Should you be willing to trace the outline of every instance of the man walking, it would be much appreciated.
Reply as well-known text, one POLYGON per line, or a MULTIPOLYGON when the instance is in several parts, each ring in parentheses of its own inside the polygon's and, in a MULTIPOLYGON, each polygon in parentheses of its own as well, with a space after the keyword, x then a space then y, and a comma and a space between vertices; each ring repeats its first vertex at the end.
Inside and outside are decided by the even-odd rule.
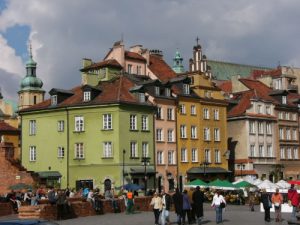
POLYGON ((292 214, 291 216, 293 220, 296 220, 296 213, 299 203, 299 198, 297 190, 294 188, 294 184, 291 184, 291 188, 288 191, 288 196, 289 206, 290 204, 293 208, 292 214))
POLYGON ((163 189, 161 193, 162 195, 162 208, 161 221, 161 225, 167 225, 165 224, 169 225, 170 224, 169 215, 170 207, 171 203, 171 199, 170 195, 166 193, 164 189, 163 189))
POLYGON ((180 225, 181 225, 182 220, 183 208, 183 196, 180 192, 178 188, 176 188, 175 194, 173 196, 173 200, 175 208, 175 212, 177 216, 177 224, 180 225))
POLYGON ((203 207, 204 197, 204 193, 201 191, 199 186, 198 185, 193 193, 192 198, 193 200, 194 210, 197 220, 197 224, 200 225, 203 215, 203 207))

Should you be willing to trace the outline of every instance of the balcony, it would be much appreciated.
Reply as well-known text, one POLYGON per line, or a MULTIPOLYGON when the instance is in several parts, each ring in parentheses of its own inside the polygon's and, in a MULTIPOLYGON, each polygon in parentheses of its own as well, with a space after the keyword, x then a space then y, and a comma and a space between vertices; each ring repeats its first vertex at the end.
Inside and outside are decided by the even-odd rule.
POLYGON ((288 91, 294 92, 298 92, 298 85, 294 85, 290 84, 288 86, 288 91))

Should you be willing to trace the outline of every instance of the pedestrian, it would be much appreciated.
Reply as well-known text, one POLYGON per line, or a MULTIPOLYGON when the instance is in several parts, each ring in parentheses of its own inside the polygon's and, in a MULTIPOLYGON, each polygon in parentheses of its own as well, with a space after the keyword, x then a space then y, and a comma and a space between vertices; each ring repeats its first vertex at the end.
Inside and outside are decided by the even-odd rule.
POLYGON ((217 224, 222 223, 222 210, 223 212, 222 204, 225 204, 226 206, 226 202, 223 196, 220 191, 217 191, 214 196, 213 199, 211 206, 215 209, 216 213, 216 222, 217 224))
POLYGON ((162 189, 162 206, 161 221, 161 225, 165 225, 167 222, 167 225, 169 225, 170 224, 169 213, 171 205, 171 198, 169 194, 164 191, 166 190, 162 189))
POLYGON ((281 205, 283 202, 283 198, 281 194, 280 195, 279 190, 280 189, 276 188, 276 192, 273 194, 271 199, 273 204, 274 204, 275 210, 275 218, 276 222, 281 222, 282 219, 281 214, 281 205))
POLYGON ((195 208, 193 200, 193 197, 192 197, 195 190, 195 189, 196 188, 192 187, 188 190, 188 194, 187 192, 191 206, 191 209, 189 215, 190 215, 190 219, 191 223, 195 223, 196 221, 195 208))
POLYGON ((50 187, 49 192, 48 190, 47 196, 48 200, 51 205, 55 205, 56 201, 56 195, 55 191, 53 187, 50 187))
POLYGON ((183 207, 183 196, 180 192, 178 188, 175 189, 175 194, 173 195, 173 199, 175 210, 175 212, 177 216, 177 224, 180 225, 181 225, 182 221, 183 207))
POLYGON ((201 222, 203 215, 203 209, 204 197, 204 193, 201 191, 199 186, 198 185, 193 193, 192 197, 193 201, 193 206, 196 218, 197 218, 197 224, 199 225, 201 222))
POLYGON ((254 204, 255 206, 255 194, 253 193, 252 192, 249 196, 249 207, 250 211, 253 211, 251 212, 255 211, 254 204))
POLYGON ((58 190, 56 205, 57 203, 57 220, 60 220, 65 218, 66 209, 65 208, 67 201, 66 196, 63 190, 58 190))
POLYGON ((294 220, 296 220, 296 214, 299 203, 299 196, 296 189, 295 190, 294 184, 291 184, 291 186, 289 190, 288 191, 288 197, 289 205, 292 206, 292 213, 291 218, 294 220))
POLYGON ((264 214, 264 219, 266 222, 270 222, 270 210, 272 207, 272 203, 270 197, 270 196, 266 191, 266 189, 262 189, 261 199, 261 203, 262 202, 265 213, 264 214))
POLYGON ((185 219, 187 216, 188 222, 190 224, 192 223, 191 218, 190 212, 191 210, 191 205, 187 192, 187 190, 184 190, 183 195, 183 211, 182 222, 183 220, 182 224, 184 225, 185 223, 185 219))
POLYGON ((159 196, 157 192, 155 192, 151 201, 150 204, 153 208, 154 215, 155 219, 155 225, 158 225, 159 223, 159 218, 160 212, 162 209, 162 200, 160 196, 159 196))
POLYGON ((133 214, 134 200, 134 196, 132 191, 130 189, 127 193, 127 204, 126 213, 129 214, 133 214))

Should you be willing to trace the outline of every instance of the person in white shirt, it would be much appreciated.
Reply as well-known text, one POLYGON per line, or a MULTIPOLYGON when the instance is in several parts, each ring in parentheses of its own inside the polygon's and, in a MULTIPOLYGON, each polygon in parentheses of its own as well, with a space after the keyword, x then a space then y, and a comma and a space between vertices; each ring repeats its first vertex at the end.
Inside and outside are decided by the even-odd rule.
POLYGON ((220 191, 217 191, 214 196, 213 199, 211 206, 215 208, 216 214, 216 222, 217 224, 222 223, 222 212, 223 208, 221 207, 221 203, 225 204, 226 206, 226 202, 223 196, 222 196, 220 191))
POLYGON ((153 210, 155 218, 155 225, 158 225, 159 223, 159 218, 160 212, 162 209, 162 198, 157 194, 159 193, 155 192, 151 201, 150 205, 153 206, 153 210))

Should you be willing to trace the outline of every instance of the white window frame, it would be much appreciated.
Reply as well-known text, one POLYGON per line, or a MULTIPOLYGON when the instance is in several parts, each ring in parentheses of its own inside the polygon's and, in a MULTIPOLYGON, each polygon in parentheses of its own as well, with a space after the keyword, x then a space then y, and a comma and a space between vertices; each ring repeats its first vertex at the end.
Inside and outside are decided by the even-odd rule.
POLYGON ((191 115, 197 115, 196 108, 196 106, 195 105, 191 105, 191 115))
POLYGON ((214 114, 214 120, 219 120, 219 109, 215 109, 213 110, 214 114))
POLYGON ((283 128, 279 128, 279 138, 280 140, 284 140, 284 129, 283 128))
POLYGON ((267 115, 271 115, 271 106, 266 106, 266 113, 267 115))
POLYGON ((287 96, 282 96, 282 104, 287 104, 287 96))
POLYGON ((180 114, 186 114, 186 108, 184 104, 181 104, 180 107, 180 114))
POLYGON ((149 143, 147 142, 142 142, 142 157, 143 157, 146 158, 144 157, 149 157, 149 143))
POLYGON ((207 120, 211 117, 210 116, 209 113, 210 115, 209 110, 208 108, 204 108, 203 111, 203 118, 207 120))
POLYGON ((252 144, 250 146, 250 157, 255 157, 256 155, 256 151, 255 146, 256 145, 252 144))
POLYGON ((208 127, 204 128, 204 141, 210 141, 210 128, 206 128, 208 127))
POLYGON ((109 114, 103 114, 103 130, 112 130, 112 114, 111 114, 107 113, 109 114))
POLYGON ((294 159, 299 159, 299 153, 298 148, 294 147, 293 149, 293 153, 294 159))
POLYGON ((170 97, 171 95, 171 89, 169 88, 165 88, 165 95, 166 97, 170 97))
POLYGON ((112 158, 113 156, 113 149, 112 142, 110 141, 107 141, 103 142, 103 152, 102 157, 105 158, 112 158))
POLYGON ((180 125, 180 138, 187 138, 187 132, 186 125, 180 125))
POLYGON ((84 91, 83 100, 85 102, 87 102, 91 100, 91 91, 84 91))
POLYGON ((204 152, 205 162, 207 163, 211 163, 211 154, 210 149, 205 149, 204 152))
POLYGON ((189 84, 183 84, 183 94, 185 95, 189 95, 190 93, 190 88, 189 84))
POLYGON ((258 134, 264 134, 264 126, 263 122, 258 122, 258 134))
POLYGON ((63 146, 58 146, 57 157, 60 158, 64 158, 65 154, 65 150, 63 146))
POLYGON ((133 114, 131 114, 130 117, 130 130, 137 130, 137 115, 133 114))
POLYGON ((167 133, 168 135, 168 142, 174 142, 175 141, 174 134, 174 129, 168 129, 167 133))
POLYGON ((285 148, 281 147, 280 150, 280 159, 285 159, 285 148))
POLYGON ((287 147, 287 159, 292 159, 292 151, 291 147, 287 147))
POLYGON ((286 128, 286 140, 291 140, 291 129, 290 128, 286 128))
POLYGON ((157 164, 159 165, 163 165, 164 163, 164 152, 160 150, 158 150, 157 153, 157 164))
POLYGON ((60 132, 64 132, 64 120, 58 120, 57 125, 57 131, 60 132))
POLYGON ((145 93, 140 92, 138 93, 139 101, 142 103, 146 102, 146 98, 145 93))
POLYGON ((220 137, 220 129, 218 128, 214 128, 214 141, 220 141, 221 140, 220 137))
POLYGON ((264 145, 259 145, 258 152, 258 157, 264 157, 264 145))
POLYGON ((30 146, 29 149, 29 161, 32 162, 36 161, 37 159, 37 155, 36 146, 30 146))
POLYGON ((29 120, 29 135, 31 136, 36 135, 37 127, 37 125, 36 120, 29 120))
POLYGON ((267 135, 271 135, 272 133, 272 123, 268 122, 266 122, 266 133, 267 135))
POLYGON ((290 120, 290 113, 289 112, 285 112, 285 118, 286 120, 290 120))
POLYGON ((156 86, 154 87, 155 93, 155 95, 158 96, 160 95, 160 87, 156 86))
POLYGON ((57 95, 52 95, 51 98, 51 105, 57 105, 57 95))
POLYGON ((85 158, 84 149, 84 145, 81 141, 81 143, 75 143, 75 153, 74 151, 75 155, 75 159, 83 159, 85 158))
POLYGON ((191 139, 197 139, 197 126, 193 125, 191 127, 191 139))
POLYGON ((295 121, 297 120, 297 115, 298 114, 294 113, 292 115, 292 120, 295 121))
POLYGON ((219 149, 215 149, 214 156, 215 154, 215 163, 221 163, 221 153, 219 149))
POLYGON ((278 114, 278 117, 281 121, 283 118, 283 112, 281 110, 278 114))
POLYGON ((298 133, 296 128, 293 128, 292 133, 292 140, 298 140, 297 136, 297 132, 298 133))
POLYGON ((255 121, 249 121, 249 133, 251 134, 255 134, 255 121))
POLYGON ((163 141, 164 140, 163 133, 163 129, 161 128, 157 128, 156 131, 156 141, 163 141))
POLYGON ((187 154, 187 149, 185 148, 181 148, 181 162, 188 162, 187 157, 188 157, 187 154))
POLYGON ((196 148, 192 148, 191 150, 192 162, 198 162, 198 149, 196 148))
POLYGON ((130 144, 130 157, 133 158, 137 158, 138 156, 138 146, 136 141, 131 141, 130 144))
POLYGON ((269 157, 273 157, 273 150, 272 145, 267 145, 267 151, 266 156, 269 157))
POLYGON ((175 165, 175 155, 174 150, 169 150, 168 153, 168 165, 175 165))
POLYGON ((132 74, 132 64, 128 64, 127 67, 128 74, 132 74))
POLYGON ((159 119, 163 119, 163 111, 162 107, 157 107, 156 118, 159 119))
POLYGON ((257 113, 260 114, 262 113, 262 105, 258 104, 257 107, 257 113))
POLYGON ((74 121, 75 119, 75 131, 78 132, 83 132, 84 130, 84 117, 82 116, 75 116, 74 121))
POLYGON ((167 119, 171 121, 175 120, 174 119, 174 109, 172 108, 168 108, 167 111, 167 119))
POLYGON ((147 124, 149 124, 148 120, 148 116, 146 115, 142 115, 141 119, 142 121, 142 131, 148 131, 149 129, 149 125, 147 124))

